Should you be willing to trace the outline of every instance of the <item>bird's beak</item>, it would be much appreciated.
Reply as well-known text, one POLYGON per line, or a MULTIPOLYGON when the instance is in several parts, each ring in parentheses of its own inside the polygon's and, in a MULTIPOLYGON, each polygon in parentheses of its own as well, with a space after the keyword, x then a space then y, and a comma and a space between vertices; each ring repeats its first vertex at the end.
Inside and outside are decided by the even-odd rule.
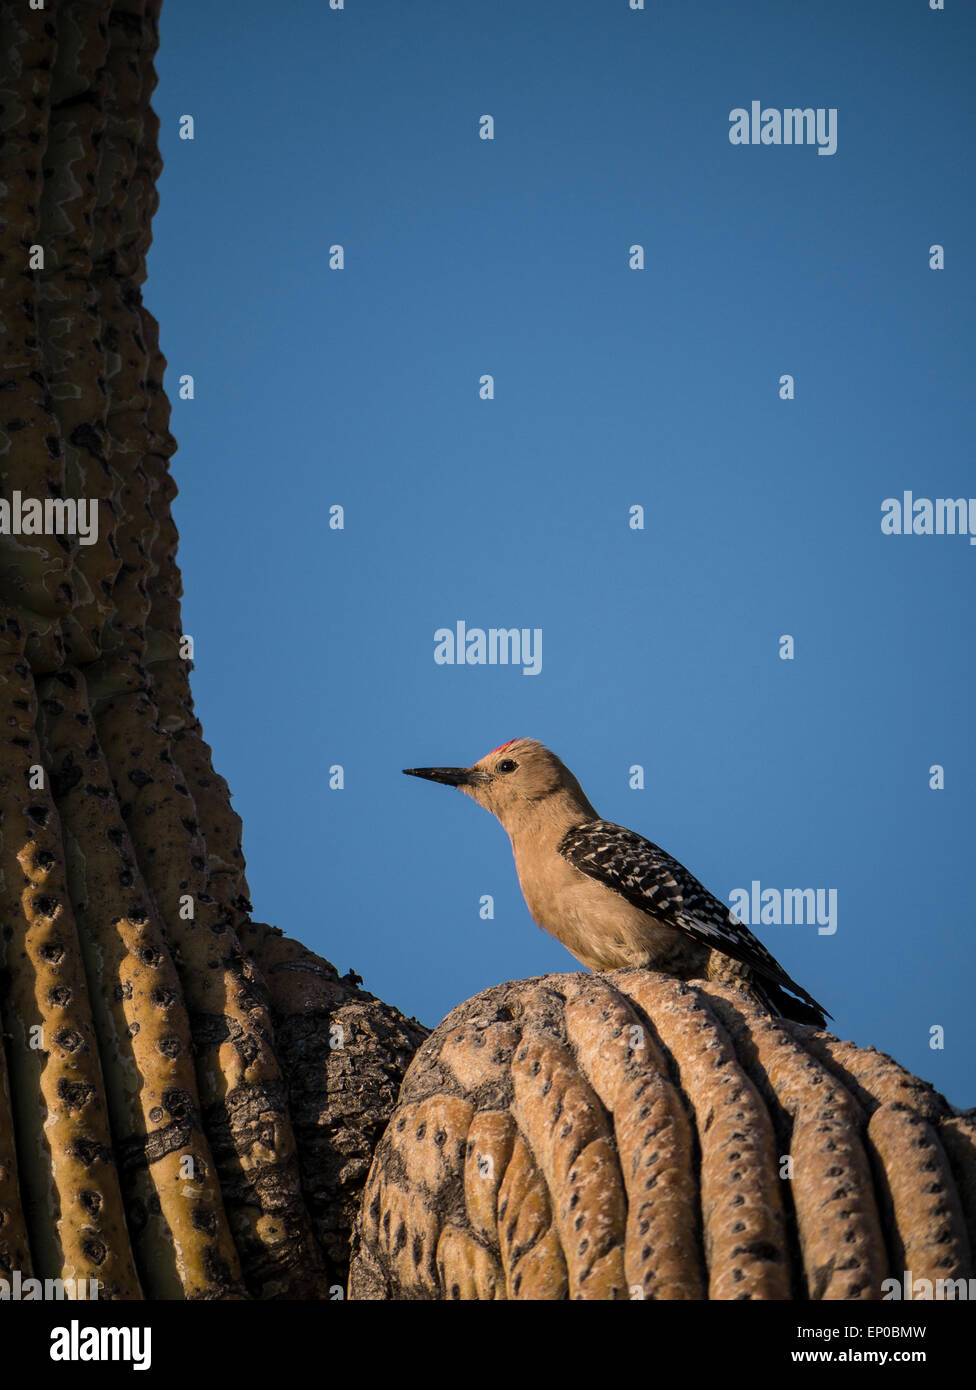
POLYGON ((455 767, 433 767, 431 768, 403 769, 404 774, 415 776, 447 785, 457 787, 476 785, 488 780, 489 775, 481 770, 455 767))

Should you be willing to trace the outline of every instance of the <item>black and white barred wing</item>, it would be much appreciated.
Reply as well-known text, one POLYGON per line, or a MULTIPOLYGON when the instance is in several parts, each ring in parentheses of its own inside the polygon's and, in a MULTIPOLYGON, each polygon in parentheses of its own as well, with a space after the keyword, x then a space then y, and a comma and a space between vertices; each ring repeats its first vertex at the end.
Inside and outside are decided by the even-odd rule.
POLYGON ((664 924, 687 933, 698 942, 734 958, 770 980, 789 989, 820 1010, 814 999, 791 979, 760 941, 679 862, 644 837, 608 821, 594 820, 569 829, 557 849, 571 864, 664 924))

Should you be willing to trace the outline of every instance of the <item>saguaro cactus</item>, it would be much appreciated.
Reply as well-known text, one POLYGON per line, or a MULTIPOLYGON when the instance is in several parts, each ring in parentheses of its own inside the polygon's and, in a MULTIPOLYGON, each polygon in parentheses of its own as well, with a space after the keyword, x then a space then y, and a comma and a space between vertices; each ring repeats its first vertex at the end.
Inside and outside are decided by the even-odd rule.
POLYGON ((357 1233, 350 1292, 357 1298, 535 1299, 880 1299, 885 1278, 942 1281, 971 1279, 976 1219, 976 1124, 890 1059, 800 1025, 771 1019, 733 987, 630 970, 603 976, 558 975, 496 987, 456 1008, 418 1051, 370 1174, 357 1233))
POLYGON ((77 1, 47 11, 4 5, 2 96, 6 217, 2 249, 3 368, 0 383, 0 479, 11 522, 0 560, 0 871, 0 993, 6 1063, 0 1070, 0 1274, 99 1281, 101 1298, 322 1296, 344 1277, 349 1227, 374 1144, 421 1030, 272 928, 251 923, 238 820, 193 713, 182 627, 169 457, 174 452, 156 326, 141 297, 160 164, 151 109, 159 0, 77 1), (68 500, 89 502, 98 528, 53 529, 68 500))

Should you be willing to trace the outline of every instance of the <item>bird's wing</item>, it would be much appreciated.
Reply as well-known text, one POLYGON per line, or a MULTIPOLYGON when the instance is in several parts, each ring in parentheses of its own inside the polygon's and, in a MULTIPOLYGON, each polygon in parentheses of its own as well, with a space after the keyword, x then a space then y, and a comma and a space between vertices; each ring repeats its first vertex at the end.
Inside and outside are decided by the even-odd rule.
POLYGON ((571 828, 557 846, 560 854, 576 867, 665 925, 685 932, 698 942, 734 958, 770 980, 790 990, 824 1013, 814 999, 792 980, 761 942, 679 862, 644 837, 608 821, 592 820, 571 828))

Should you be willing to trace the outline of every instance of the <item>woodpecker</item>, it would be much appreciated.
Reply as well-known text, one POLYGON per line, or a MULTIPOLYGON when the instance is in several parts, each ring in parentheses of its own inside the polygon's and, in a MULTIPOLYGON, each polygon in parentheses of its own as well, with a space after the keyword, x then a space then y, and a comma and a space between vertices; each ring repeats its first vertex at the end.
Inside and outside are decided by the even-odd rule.
POLYGON ((533 919, 593 972, 631 966, 650 968, 683 978, 727 979, 744 988, 769 1012, 823 1028, 829 1014, 789 976, 755 936, 682 865, 651 841, 598 815, 573 774, 558 757, 536 740, 521 738, 505 743, 469 767, 404 768, 403 773, 458 788, 495 815, 510 836, 521 890, 533 919))

